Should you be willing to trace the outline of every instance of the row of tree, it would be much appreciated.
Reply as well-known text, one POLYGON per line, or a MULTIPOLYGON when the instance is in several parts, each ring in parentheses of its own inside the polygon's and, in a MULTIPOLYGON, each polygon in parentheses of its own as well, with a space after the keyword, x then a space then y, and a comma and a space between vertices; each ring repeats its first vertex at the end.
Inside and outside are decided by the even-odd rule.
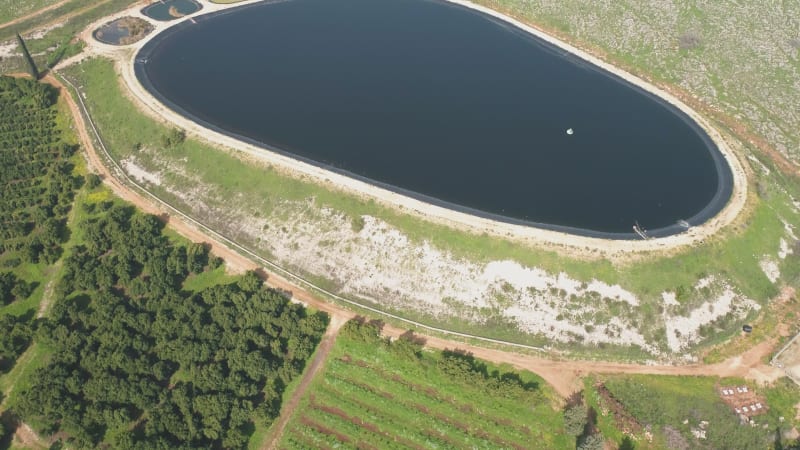
POLYGON ((209 269, 208 251, 201 245, 176 245, 162 234, 163 224, 155 217, 134 212, 131 208, 115 206, 82 225, 87 245, 76 247, 64 261, 63 276, 55 290, 57 298, 50 317, 42 322, 36 338, 56 350, 50 363, 35 374, 33 386, 22 394, 17 413, 45 434, 65 432, 76 447, 112 446, 118 448, 244 448, 256 419, 269 421, 278 416, 283 389, 302 370, 328 324, 324 314, 311 314, 276 291, 266 289, 255 273, 247 273, 232 284, 216 285, 195 294, 182 289, 185 279, 209 269))
POLYGON ((0 77, 0 170, 0 183, 3 193, 0 203, 0 255, 11 252, 17 254, 7 257, 35 263, 42 261, 49 264, 54 262, 61 256, 61 246, 69 234, 64 226, 74 198, 74 192, 82 184, 82 177, 73 175, 73 166, 68 160, 78 148, 64 142, 56 120, 56 102, 59 92, 51 86, 23 78, 0 77))
MULTIPOLYGON (((479 387, 491 395, 515 399, 541 395, 538 384, 534 382, 525 382, 516 372, 501 372, 495 369, 490 370, 486 364, 469 353, 461 351, 444 350, 436 361, 436 368, 442 373, 455 382, 475 387, 479 387)), ((409 332, 394 340, 381 336, 382 323, 378 321, 368 321, 358 318, 349 321, 343 327, 341 333, 344 338, 383 347, 395 354, 407 359, 411 359, 420 364, 430 364, 421 354, 424 341, 409 332)))

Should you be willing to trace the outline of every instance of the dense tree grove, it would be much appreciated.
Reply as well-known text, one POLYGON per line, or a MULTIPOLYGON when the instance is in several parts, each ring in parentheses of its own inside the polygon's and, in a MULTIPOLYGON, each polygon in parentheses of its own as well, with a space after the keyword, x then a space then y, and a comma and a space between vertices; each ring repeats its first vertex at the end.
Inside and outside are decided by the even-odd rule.
POLYGON ((61 245, 66 237, 65 221, 73 200, 75 189, 80 185, 81 179, 72 175, 73 166, 67 161, 77 148, 64 142, 55 120, 56 112, 55 103, 59 92, 51 86, 22 78, 0 77, 0 184, 3 194, 0 198, 0 255, 9 252, 18 252, 18 259, 30 262, 54 263, 61 256, 61 245))
POLYGON ((300 373, 324 331, 328 319, 322 313, 307 315, 305 309, 264 286, 253 272, 239 278, 236 283, 213 286, 195 294, 181 290, 186 276, 203 271, 208 263, 208 251, 201 245, 174 245, 161 233, 163 225, 153 216, 135 213, 130 208, 114 206, 100 217, 88 221, 84 226, 87 245, 76 248, 65 261, 64 274, 56 289, 57 300, 50 317, 43 322, 36 337, 55 349, 51 362, 35 374, 33 386, 23 393, 17 413, 44 433, 65 432, 76 447, 93 447, 109 444, 116 448, 242 448, 247 444, 254 417, 270 420, 278 415, 282 391, 290 380, 300 373))
POLYGON ((0 306, 7 305, 15 300, 27 298, 32 292, 35 286, 34 284, 25 282, 19 278, 12 272, 0 272, 0 306))
POLYGON ((26 319, 7 314, 5 315, 0 315, 0 346, 0 373, 8 371, 19 356, 26 350, 30 343, 32 338, 32 330, 26 319))
MULTIPOLYGON (((51 86, 22 78, 0 77, 0 204, 0 259, 3 270, 0 274, 0 309, 17 300, 24 300, 30 296, 37 284, 21 278, 31 274, 15 269, 24 262, 54 263, 62 254, 61 245, 68 235, 65 229, 66 217, 70 209, 79 180, 72 175, 72 167, 68 161, 75 148, 64 143, 56 119, 56 101, 59 93, 51 86)), ((18 358, 30 345, 33 335, 33 311, 21 312, 18 307, 13 314, 0 311, 0 373, 11 369, 18 358)))

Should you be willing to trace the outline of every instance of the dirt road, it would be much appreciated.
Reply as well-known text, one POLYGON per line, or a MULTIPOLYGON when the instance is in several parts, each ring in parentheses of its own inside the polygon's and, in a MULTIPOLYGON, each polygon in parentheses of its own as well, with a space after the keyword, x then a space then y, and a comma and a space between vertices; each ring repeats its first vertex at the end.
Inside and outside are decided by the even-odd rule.
POLYGON ((61 1, 40 9, 32 12, 26 15, 2 24, 0 24, 0 30, 4 29, 27 20, 38 15, 52 10, 58 8, 71 0, 61 0, 61 1))
MULTIPOLYGON (((473 353, 476 357, 500 364, 507 363, 517 368, 529 370, 543 377, 561 395, 566 397, 579 388, 580 377, 589 373, 628 373, 674 375, 736 376, 763 382, 770 382, 784 375, 781 370, 763 363, 763 359, 772 352, 775 340, 769 340, 754 347, 741 355, 713 365, 700 364, 680 366, 627 364, 596 361, 555 360, 494 349, 489 349, 431 336, 423 336, 428 347, 438 349, 461 349, 473 353)), ((57 79, 49 76, 44 80, 61 88, 74 119, 79 137, 86 151, 86 156, 91 166, 102 175, 106 184, 120 197, 146 212, 166 217, 168 226, 190 240, 210 244, 213 253, 225 260, 230 271, 237 272, 257 269, 268 273, 267 284, 272 287, 291 292, 294 299, 331 315, 331 321, 345 321, 354 316, 353 312, 336 305, 321 300, 277 274, 272 273, 180 218, 170 214, 153 200, 139 194, 117 180, 105 165, 95 149, 86 124, 74 99, 57 79)), ((390 336, 398 336, 407 330, 386 325, 383 332, 390 336)))
POLYGON ((348 319, 337 315, 332 315, 330 323, 322 340, 309 366, 307 367, 299 384, 292 394, 291 398, 281 409, 280 415, 273 431, 261 448, 272 450, 277 449, 283 434, 288 423, 299 404, 305 392, 316 375, 323 366, 332 348, 341 327, 348 319))

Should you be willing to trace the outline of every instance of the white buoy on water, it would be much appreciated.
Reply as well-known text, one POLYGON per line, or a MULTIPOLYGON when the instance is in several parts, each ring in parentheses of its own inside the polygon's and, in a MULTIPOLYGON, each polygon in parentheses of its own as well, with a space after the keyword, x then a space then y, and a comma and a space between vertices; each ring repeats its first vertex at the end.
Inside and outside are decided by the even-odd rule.
POLYGON ((567 135, 572 135, 574 134, 574 130, 571 128, 570 128, 566 130, 567 135))

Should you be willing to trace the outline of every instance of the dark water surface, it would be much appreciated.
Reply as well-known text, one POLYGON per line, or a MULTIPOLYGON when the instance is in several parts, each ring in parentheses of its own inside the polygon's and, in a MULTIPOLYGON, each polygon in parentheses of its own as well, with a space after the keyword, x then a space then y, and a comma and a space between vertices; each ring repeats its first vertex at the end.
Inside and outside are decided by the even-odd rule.
POLYGON ((296 156, 431 201, 431 197, 451 207, 514 222, 524 222, 598 236, 629 237, 636 220, 654 236, 681 232, 676 222, 683 219, 699 225, 723 207, 731 193, 731 172, 714 145, 684 114, 632 86, 506 24, 464 8, 429 0, 292 0, 287 2, 243 7, 197 18, 196 25, 185 21, 151 41, 137 57, 136 72, 143 84, 164 102, 198 122, 296 156))

